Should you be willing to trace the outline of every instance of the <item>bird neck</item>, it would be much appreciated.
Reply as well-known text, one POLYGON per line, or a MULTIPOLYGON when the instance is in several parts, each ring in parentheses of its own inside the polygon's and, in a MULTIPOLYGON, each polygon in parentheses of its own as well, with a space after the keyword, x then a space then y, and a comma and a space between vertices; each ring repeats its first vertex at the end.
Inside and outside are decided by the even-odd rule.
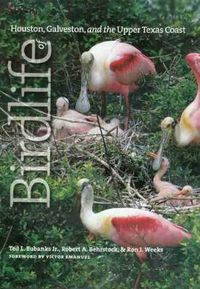
POLYGON ((196 104, 200 106, 200 84, 199 82, 198 87, 197 94, 194 100, 196 102, 194 103, 198 103, 196 104))
POLYGON ((156 188, 157 190, 159 186, 162 182, 161 178, 162 180, 162 178, 166 173, 168 169, 167 165, 166 167, 161 167, 154 177, 153 181, 154 185, 156 188))
POLYGON ((193 69, 193 72, 197 82, 198 86, 200 85, 200 69, 199 67, 197 71, 197 69, 193 69))
POLYGON ((89 186, 86 188, 85 189, 86 191, 82 193, 81 204, 81 217, 87 217, 88 219, 88 216, 94 214, 93 211, 93 206, 94 200, 93 191, 91 187, 89 186))
POLYGON ((62 108, 57 110, 57 116, 60 117, 64 116, 67 112, 69 109, 70 108, 65 106, 62 108))
POLYGON ((96 234, 96 230, 98 223, 98 219, 93 211, 93 196, 89 198, 88 196, 84 196, 81 201, 81 208, 80 217, 83 224, 90 232, 96 234))
POLYGON ((200 67, 198 71, 196 68, 191 70, 193 71, 198 87, 197 92, 197 93, 196 97, 194 101, 197 102, 198 102, 199 106, 200 104, 200 67))
POLYGON ((82 201, 81 204, 81 214, 85 215, 86 214, 93 212, 93 202, 86 201, 82 201))

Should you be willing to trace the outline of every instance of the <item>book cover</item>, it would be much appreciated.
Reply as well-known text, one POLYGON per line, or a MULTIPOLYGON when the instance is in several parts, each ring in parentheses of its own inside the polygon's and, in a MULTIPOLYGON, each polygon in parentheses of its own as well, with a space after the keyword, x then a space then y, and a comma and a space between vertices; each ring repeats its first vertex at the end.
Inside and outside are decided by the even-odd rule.
POLYGON ((198 0, 169 0, 164 3, 158 0, 104 1, 63 1, 14 0, 0 2, 0 186, 0 289, 125 289, 130 288, 161 289, 198 289, 200 264, 199 245, 200 241, 199 226, 200 158, 199 148, 200 136, 200 94, 199 90, 200 74, 200 12, 198 0))

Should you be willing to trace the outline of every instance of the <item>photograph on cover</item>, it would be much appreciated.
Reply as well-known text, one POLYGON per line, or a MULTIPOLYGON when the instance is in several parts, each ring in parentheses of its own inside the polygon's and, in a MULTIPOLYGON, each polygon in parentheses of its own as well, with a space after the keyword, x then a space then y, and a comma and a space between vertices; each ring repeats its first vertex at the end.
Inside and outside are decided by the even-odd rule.
POLYGON ((199 0, 168 0, 164 2, 160 0, 101 1, 85 0, 25 1, 21 0, 3 1, 0 4, 0 204, 0 289, 165 289, 199 289, 200 251, 200 82, 200 11, 199 0))

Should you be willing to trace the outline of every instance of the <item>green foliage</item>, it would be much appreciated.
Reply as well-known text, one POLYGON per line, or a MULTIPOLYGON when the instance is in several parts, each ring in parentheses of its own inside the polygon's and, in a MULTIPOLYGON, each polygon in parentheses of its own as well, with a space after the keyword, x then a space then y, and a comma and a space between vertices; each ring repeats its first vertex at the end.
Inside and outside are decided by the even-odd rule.
MULTIPOLYGON (((132 44, 154 59, 159 75, 141 81, 139 89, 132 100, 134 118, 138 120, 144 135, 133 146, 133 152, 122 152, 119 143, 108 143, 108 151, 112 166, 117 168, 122 175, 130 175, 134 180, 138 191, 149 185, 149 181, 153 174, 145 153, 157 149, 160 132, 159 123, 167 115, 179 118, 183 110, 192 100, 196 92, 196 84, 184 61, 184 56, 191 51, 200 51, 199 5, 199 0, 166 1, 126 0, 108 1, 103 0, 45 1, 34 0, 28 1, 16 0, 11 2, 14 8, 9 10, 6 1, 1 1, 0 29, 0 89, 9 94, 11 85, 17 87, 17 93, 13 97, 20 97, 21 83, 7 73, 7 64, 10 59, 19 68, 22 60, 20 53, 21 44, 30 37, 44 41, 51 40, 53 53, 49 62, 37 70, 45 71, 48 67, 52 67, 52 113, 55 114, 55 102, 57 97, 62 96, 68 97, 73 108, 80 89, 80 52, 88 49, 97 42, 119 38, 132 44), (186 34, 142 34, 122 35, 118 33, 92 34, 42 33, 11 33, 10 25, 27 26, 45 26, 49 25, 95 27, 104 26, 147 27, 186 27, 186 34), (135 148, 144 146, 140 154, 135 148)), ((51 208, 47 209, 42 205, 19 205, 9 209, 9 196, 10 184, 19 174, 19 153, 14 154, 14 144, 4 144, 2 139, 1 151, 0 176, 0 248, 2 252, 0 262, 0 289, 101 289, 123 289, 132 288, 140 267, 135 255, 126 253, 119 254, 93 253, 89 260, 60 260, 10 259, 8 245, 51 246, 80 246, 115 247, 113 243, 100 239, 91 242, 87 238, 87 233, 80 222, 76 202, 77 192, 76 181, 81 178, 89 178, 93 184, 96 197, 105 199, 105 205, 95 204, 95 211, 110 207, 110 202, 118 202, 124 188, 122 184, 116 183, 110 178, 110 171, 83 153, 78 158, 74 148, 69 151, 62 150, 59 155, 52 155, 52 174, 47 179, 51 189, 51 208), (9 169, 13 165, 18 168, 14 172, 9 169)), ((152 254, 150 260, 142 267, 143 273, 141 288, 148 289, 198 289, 200 281, 199 277, 200 263, 199 251, 200 239, 199 213, 188 214, 173 216, 173 221, 189 229, 193 235, 192 239, 180 248, 165 249, 162 256, 152 254)), ((194 147, 178 148, 172 139, 165 153, 172 163, 168 177, 179 185, 192 184, 195 188, 200 186, 200 155, 199 148, 194 147)), ((122 117, 125 111, 123 101, 119 106, 119 99, 111 95, 108 101, 108 112, 109 118, 115 115, 122 117)), ((101 144, 92 143, 87 146, 95 153, 106 159, 105 152, 101 144)), ((8 98, 1 95, 1 108, 7 109, 8 98)), ((92 113, 97 111, 98 99, 94 95, 92 113)), ((0 112, 1 124, 6 123, 6 116, 0 112)), ((42 79, 33 82, 35 86, 42 86, 42 79)), ((35 99, 34 95, 30 93, 26 101, 35 99)))

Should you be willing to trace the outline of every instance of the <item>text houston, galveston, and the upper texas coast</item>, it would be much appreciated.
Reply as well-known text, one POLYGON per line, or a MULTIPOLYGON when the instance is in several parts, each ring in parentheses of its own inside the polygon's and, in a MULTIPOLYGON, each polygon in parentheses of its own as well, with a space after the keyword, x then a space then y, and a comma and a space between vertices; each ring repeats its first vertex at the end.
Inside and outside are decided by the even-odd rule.
POLYGON ((174 34, 186 33, 186 28, 184 27, 173 27, 169 26, 163 27, 156 27, 140 26, 142 27, 132 26, 129 27, 121 26, 112 27, 108 26, 103 26, 101 25, 97 27, 88 27, 88 28, 81 26, 69 26, 69 27, 57 25, 55 26, 49 25, 45 27, 41 26, 25 26, 11 25, 10 28, 11 32, 16 33, 24 32, 25 33, 31 33, 35 32, 44 33, 95 33, 118 33, 123 35, 140 34, 138 33, 149 34, 163 34, 161 33, 171 34, 176 33, 174 34))

